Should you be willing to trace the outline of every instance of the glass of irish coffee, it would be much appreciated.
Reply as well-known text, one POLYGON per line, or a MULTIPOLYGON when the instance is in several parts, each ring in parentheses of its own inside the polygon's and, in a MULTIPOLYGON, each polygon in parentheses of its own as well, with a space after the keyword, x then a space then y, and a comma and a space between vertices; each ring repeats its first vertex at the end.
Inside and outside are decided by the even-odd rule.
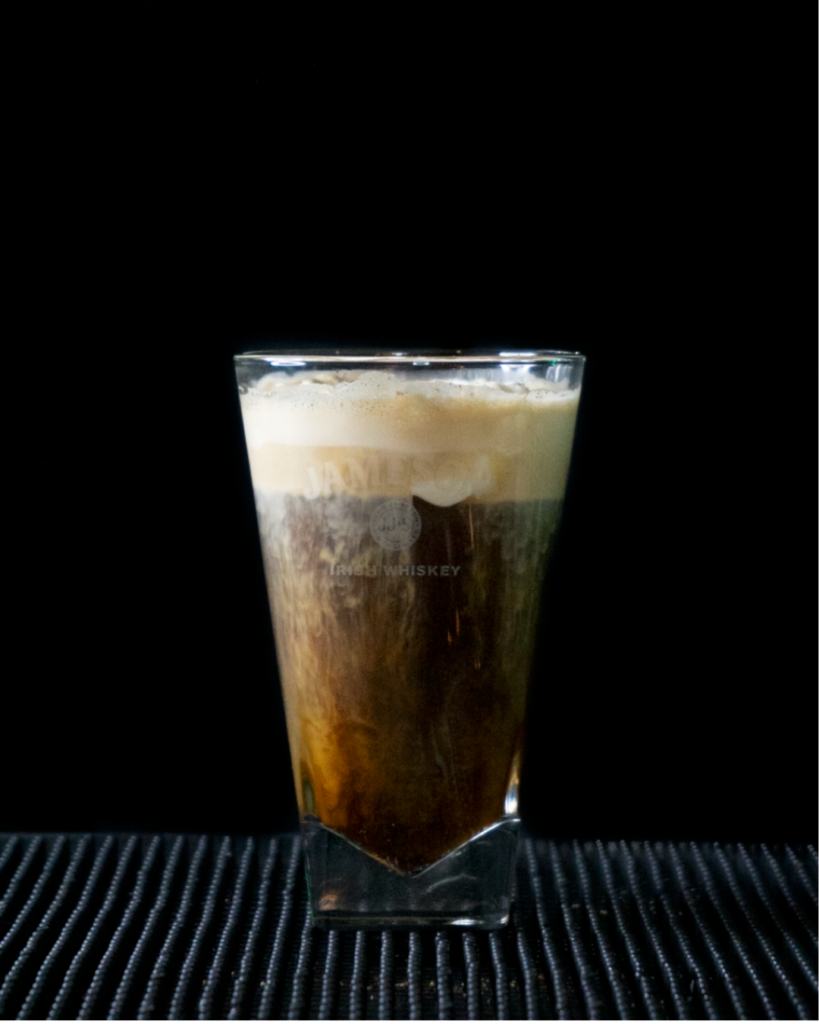
POLYGON ((524 739, 526 700, 544 568, 560 514, 569 464, 584 361, 578 354, 560 352, 440 353, 288 352, 249 352, 236 357, 236 369, 280 671, 314 924, 331 927, 503 926, 509 917, 517 845, 519 773, 524 739))

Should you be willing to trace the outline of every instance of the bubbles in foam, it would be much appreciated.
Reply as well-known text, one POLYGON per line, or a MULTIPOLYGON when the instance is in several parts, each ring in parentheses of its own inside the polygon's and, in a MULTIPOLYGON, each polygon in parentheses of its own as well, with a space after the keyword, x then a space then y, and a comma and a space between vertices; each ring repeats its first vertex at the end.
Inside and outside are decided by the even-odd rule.
POLYGON ((401 378, 390 372, 379 370, 358 371, 350 370, 324 371, 301 371, 291 375, 275 372, 265 375, 244 397, 244 404, 250 405, 256 397, 285 402, 292 407, 334 404, 341 410, 353 403, 368 405, 406 396, 437 402, 456 399, 460 404, 466 396, 487 403, 507 400, 510 395, 542 401, 577 401, 578 391, 569 389, 567 383, 527 377, 519 380, 494 380, 483 377, 453 380, 438 378, 419 380, 401 378))
POLYGON ((491 457, 494 468, 488 478, 515 495, 530 493, 550 497, 562 493, 569 460, 579 392, 557 383, 523 374, 493 380, 486 375, 457 380, 408 378, 383 370, 302 371, 292 374, 270 372, 241 398, 244 424, 255 484, 264 489, 303 490, 310 468, 320 477, 329 463, 344 478, 344 459, 358 460, 363 467, 372 453, 412 458, 454 456, 453 473, 437 471, 436 491, 429 491, 425 478, 412 484, 419 495, 444 506, 468 496, 479 498, 483 490, 470 457, 491 457))

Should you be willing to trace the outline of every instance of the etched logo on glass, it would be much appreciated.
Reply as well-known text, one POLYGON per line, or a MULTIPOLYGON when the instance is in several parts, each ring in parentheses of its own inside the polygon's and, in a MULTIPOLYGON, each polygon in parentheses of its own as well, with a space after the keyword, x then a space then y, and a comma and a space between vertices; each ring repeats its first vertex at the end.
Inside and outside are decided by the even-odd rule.
POLYGON ((386 549, 395 551, 409 548, 419 536, 421 528, 421 520, 417 511, 411 503, 400 499, 391 499, 379 504, 373 511, 370 517, 370 532, 378 544, 386 549))

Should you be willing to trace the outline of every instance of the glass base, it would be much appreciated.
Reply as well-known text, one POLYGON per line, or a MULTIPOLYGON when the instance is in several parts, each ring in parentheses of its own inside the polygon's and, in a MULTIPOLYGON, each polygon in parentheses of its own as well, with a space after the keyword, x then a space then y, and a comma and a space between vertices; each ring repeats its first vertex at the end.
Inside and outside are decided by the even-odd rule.
POLYGON ((314 926, 331 929, 352 928, 384 929, 456 926, 497 930, 508 922, 512 902, 519 819, 506 816, 422 871, 406 874, 395 871, 372 857, 342 836, 325 827, 316 818, 306 817, 302 823, 311 916, 314 926))

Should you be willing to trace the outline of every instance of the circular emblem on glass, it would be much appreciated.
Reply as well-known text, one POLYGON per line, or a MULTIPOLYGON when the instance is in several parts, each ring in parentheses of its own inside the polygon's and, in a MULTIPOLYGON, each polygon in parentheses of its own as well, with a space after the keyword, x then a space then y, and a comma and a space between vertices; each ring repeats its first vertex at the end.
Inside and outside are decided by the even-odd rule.
POLYGON ((387 550, 402 550, 411 546, 420 534, 421 520, 417 511, 410 502, 399 499, 392 499, 383 502, 374 509, 370 517, 370 532, 378 544, 387 550))

